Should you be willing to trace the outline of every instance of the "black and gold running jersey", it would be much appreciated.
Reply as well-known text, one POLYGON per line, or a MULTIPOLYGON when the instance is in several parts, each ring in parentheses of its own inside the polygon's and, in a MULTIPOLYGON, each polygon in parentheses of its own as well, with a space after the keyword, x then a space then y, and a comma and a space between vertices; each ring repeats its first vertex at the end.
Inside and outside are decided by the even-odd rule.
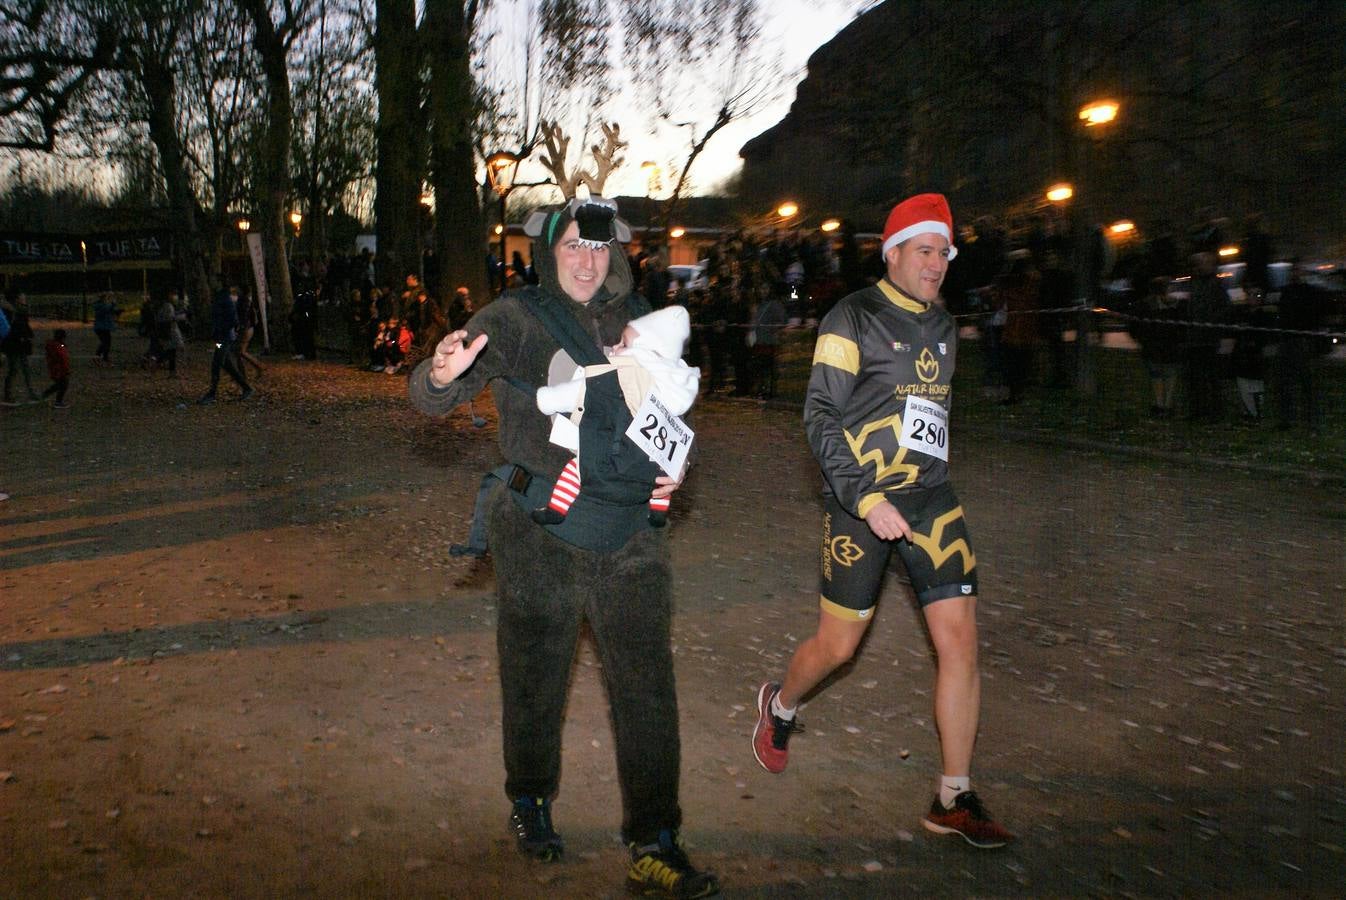
POLYGON ((907 297, 886 279, 843 298, 821 321, 804 407, 804 421, 809 443, 825 474, 827 491, 846 509, 861 518, 888 492, 939 485, 948 479, 948 414, 956 352, 957 329, 954 320, 943 308, 907 297))

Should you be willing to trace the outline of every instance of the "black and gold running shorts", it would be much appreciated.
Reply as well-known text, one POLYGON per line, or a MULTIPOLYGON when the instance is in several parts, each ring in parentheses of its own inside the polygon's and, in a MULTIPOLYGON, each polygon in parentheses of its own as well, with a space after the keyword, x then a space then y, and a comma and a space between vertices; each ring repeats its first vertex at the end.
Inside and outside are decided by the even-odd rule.
POLYGON ((824 611, 848 620, 866 620, 872 613, 891 552, 896 549, 907 570, 916 598, 922 607, 945 598, 977 595, 975 559, 963 511, 950 484, 946 483, 937 486, 889 493, 886 498, 898 509, 913 531, 913 540, 885 541, 874 534, 865 521, 850 514, 831 496, 825 497, 821 561, 821 604, 824 611))

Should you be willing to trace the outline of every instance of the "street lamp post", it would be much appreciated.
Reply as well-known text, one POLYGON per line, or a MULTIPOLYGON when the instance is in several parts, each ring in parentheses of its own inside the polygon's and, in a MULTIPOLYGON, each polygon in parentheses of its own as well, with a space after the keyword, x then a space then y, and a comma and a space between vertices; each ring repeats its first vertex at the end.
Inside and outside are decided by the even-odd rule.
POLYGON ((293 230, 291 245, 290 255, 293 260, 303 218, 303 214, 298 210, 294 210, 289 213, 288 218, 293 230))
POLYGON ((1099 298, 1101 272, 1094 266, 1101 249, 1096 245, 1104 238, 1095 226, 1097 181, 1092 170, 1093 143, 1101 138, 1106 125, 1116 122, 1120 107, 1116 101, 1101 100, 1085 104, 1079 109, 1078 118, 1090 132, 1076 138, 1078 153, 1077 180, 1080 186, 1080 195, 1075 198, 1075 254, 1074 267, 1078 281, 1078 289, 1084 290, 1084 302, 1081 306, 1076 326, 1076 387, 1081 394, 1090 395, 1096 391, 1097 385, 1089 340, 1093 322, 1092 310, 1099 298))
POLYGON ((515 173, 519 160, 517 156, 506 151, 499 151, 486 160, 486 171, 489 184, 499 197, 499 212, 500 238, 499 243, 500 287, 502 294, 506 286, 506 280, 504 276, 506 255, 506 199, 513 186, 515 173))

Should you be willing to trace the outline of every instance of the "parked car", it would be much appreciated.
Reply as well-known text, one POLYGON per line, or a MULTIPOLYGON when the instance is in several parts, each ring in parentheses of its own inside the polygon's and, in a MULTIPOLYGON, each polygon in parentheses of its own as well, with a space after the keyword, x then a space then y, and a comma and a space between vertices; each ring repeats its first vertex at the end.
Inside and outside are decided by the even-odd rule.
POLYGON ((695 264, 681 264, 668 266, 667 270, 671 281, 682 281, 689 290, 705 289, 708 283, 706 273, 708 260, 702 260, 695 264))

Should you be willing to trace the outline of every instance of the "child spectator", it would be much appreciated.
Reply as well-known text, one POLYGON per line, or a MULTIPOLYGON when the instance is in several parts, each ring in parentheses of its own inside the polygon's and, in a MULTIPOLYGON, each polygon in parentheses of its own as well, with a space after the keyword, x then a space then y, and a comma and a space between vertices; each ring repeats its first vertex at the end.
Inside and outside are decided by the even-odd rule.
POLYGON ((45 351, 48 371, 53 383, 43 392, 42 398, 55 394, 55 409, 67 409, 69 405, 64 399, 69 383, 71 368, 70 358, 65 343, 66 333, 64 329, 55 329, 52 338, 46 342, 45 351))
POLYGON ((374 354, 376 362, 382 362, 382 371, 387 374, 395 374, 402 369, 412 342, 412 333, 397 316, 391 316, 382 326, 377 338, 374 354))
POLYGON ((393 369, 393 374, 401 371, 405 364, 411 351, 414 338, 414 334, 405 320, 401 320, 396 328, 397 362, 393 369))

